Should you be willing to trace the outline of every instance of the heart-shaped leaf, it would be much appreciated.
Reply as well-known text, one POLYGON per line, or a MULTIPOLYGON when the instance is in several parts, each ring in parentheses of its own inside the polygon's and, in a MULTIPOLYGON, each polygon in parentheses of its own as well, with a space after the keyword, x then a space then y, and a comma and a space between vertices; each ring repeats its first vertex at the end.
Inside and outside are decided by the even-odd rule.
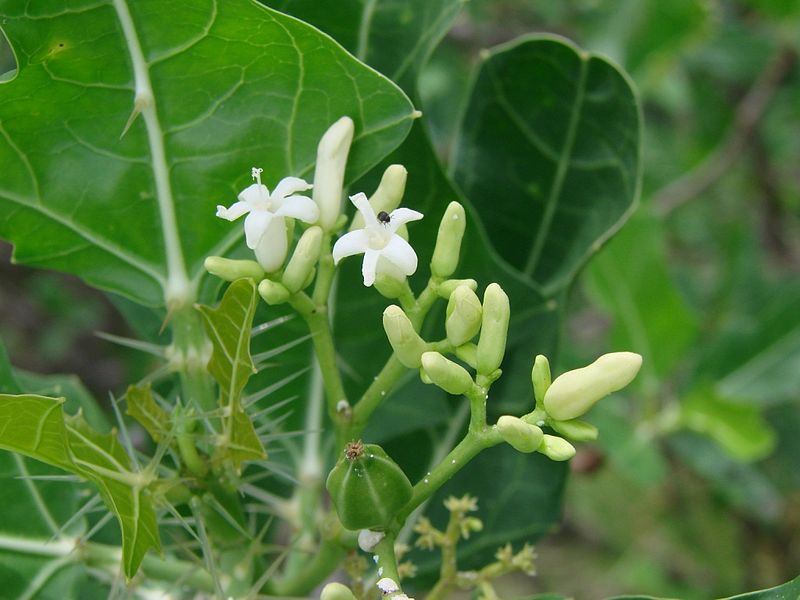
POLYGON ((11 0, 0 0, 0 22, 20 64, 16 78, 3 84, 0 105, 0 165, 4 174, 0 189, 0 235, 13 241, 17 261, 76 273, 93 284, 150 305, 194 300, 205 255, 226 253, 241 237, 241 231, 214 218, 214 205, 230 201, 247 181, 251 166, 262 166, 268 186, 284 175, 309 176, 320 136, 333 121, 346 114, 355 119, 356 135, 349 165, 349 178, 360 175, 401 141, 410 127, 414 107, 395 85, 345 53, 337 44, 310 26, 247 0, 202 0, 180 8, 158 0, 93 2, 45 0, 30 8, 11 0))
POLYGON ((463 118, 452 167, 456 182, 476 207, 499 254, 549 295, 567 286, 587 259, 619 228, 631 212, 640 187, 640 108, 628 78, 604 58, 580 50, 561 38, 537 36, 522 39, 486 53, 475 78, 469 103, 463 118))

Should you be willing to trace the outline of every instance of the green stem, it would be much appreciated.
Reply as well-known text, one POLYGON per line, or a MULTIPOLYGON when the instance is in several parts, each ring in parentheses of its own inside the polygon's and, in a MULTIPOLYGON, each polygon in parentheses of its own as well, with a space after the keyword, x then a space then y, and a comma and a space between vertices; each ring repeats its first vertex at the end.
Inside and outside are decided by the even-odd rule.
POLYGON ((373 553, 376 559, 378 568, 380 573, 380 577, 390 578, 394 581, 401 587, 400 579, 397 567, 397 562, 394 547, 395 533, 387 531, 384 537, 373 549, 373 553))
POLYGON ((397 358, 392 354, 376 377, 353 408, 351 422, 345 437, 348 441, 359 437, 367 425, 371 415, 387 396, 401 377, 405 374, 407 368, 401 364, 397 358))
POLYGON ((171 326, 173 334, 171 349, 171 360, 173 368, 179 373, 184 403, 194 405, 201 414, 211 413, 217 409, 217 400, 212 381, 206 367, 211 351, 210 344, 207 339, 200 314, 191 305, 175 311, 171 316, 171 326))
POLYGON ((315 286, 312 297, 314 304, 318 306, 323 306, 328 304, 329 296, 332 285, 335 272, 335 267, 331 251, 331 233, 326 233, 321 246, 322 249, 318 265, 318 273, 315 286))
POLYGON ((337 411, 337 404, 342 400, 347 400, 340 374, 336 362, 336 354, 326 306, 316 304, 305 294, 301 292, 293 296, 290 300, 290 304, 305 320, 309 328, 315 352, 322 376, 327 400, 327 411, 332 421, 337 427, 337 431, 341 431, 343 427, 343 417, 337 411))

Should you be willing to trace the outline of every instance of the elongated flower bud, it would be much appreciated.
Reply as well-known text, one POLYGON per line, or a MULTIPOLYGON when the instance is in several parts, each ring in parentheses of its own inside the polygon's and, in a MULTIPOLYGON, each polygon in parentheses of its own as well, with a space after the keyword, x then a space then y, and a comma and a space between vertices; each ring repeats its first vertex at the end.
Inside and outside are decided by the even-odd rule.
POLYGON ((584 414, 598 401, 607 395, 624 387, 633 380, 641 366, 642 358, 639 354, 628 352, 617 352, 603 355, 590 365, 564 373, 553 381, 544 396, 544 408, 553 419, 564 421, 578 417, 584 414))
POLYGON ((421 361, 424 372, 434 384, 451 394, 460 395, 465 393, 473 386, 473 380, 469 373, 462 367, 456 363, 446 358, 441 354, 437 352, 426 352, 422 354, 421 361))
POLYGON ((560 434, 576 442, 591 441, 597 439, 598 435, 598 428, 587 422, 575 419, 565 421, 561 421, 549 420, 547 424, 560 434))
POLYGON ((484 292, 481 332, 478 344, 477 355, 477 369, 480 374, 489 375, 499 368, 504 356, 510 315, 509 298, 497 283, 491 283, 484 292))
POLYGON ((325 133, 318 144, 313 193, 313 200, 318 205, 320 213, 318 223, 326 231, 332 231, 342 210, 342 200, 343 182, 347 158, 353 137, 354 127, 353 121, 348 117, 343 117, 336 121, 325 133))
POLYGON ((352 591, 346 586, 337 582, 333 582, 325 585, 320 596, 320 600, 356 600, 356 599, 352 591))
POLYGON ((252 260, 239 260, 229 259, 217 256, 208 256, 204 262, 204 267, 209 273, 227 281, 234 281, 240 278, 251 278, 258 282, 265 277, 265 272, 257 262, 252 260))
POLYGON ((477 290, 477 282, 473 279, 450 279, 443 282, 438 286, 437 291, 438 295, 447 300, 455 290, 460 286, 465 285, 473 291, 477 290))
POLYGON ((303 287, 319 258, 323 234, 322 229, 317 226, 312 226, 304 232, 300 238, 283 274, 282 283, 290 293, 295 293, 303 287))
POLYGON ((443 216, 438 230, 437 239, 431 262, 431 272, 434 277, 447 278, 455 271, 459 261, 460 249, 466 224, 465 212, 463 206, 459 203, 454 201, 449 204, 443 216))
POLYGON ((545 394, 551 383, 551 373, 548 359, 543 355, 537 355, 533 366, 531 376, 535 399, 537 406, 542 406, 545 394))
POLYGON ((464 285, 457 288, 450 296, 446 312, 445 327, 448 341, 455 346, 459 346, 471 340, 480 331, 482 312, 482 308, 479 298, 468 286, 464 285))
POLYGON ((391 272, 391 264, 388 271, 377 272, 374 284, 374 288, 384 297, 390 299, 395 299, 400 297, 407 290, 406 279, 402 272, 398 273, 391 272))
POLYGON ((419 368, 421 364, 421 356, 428 348, 424 340, 418 335, 409 319, 403 310, 395 305, 391 305, 384 310, 383 317, 383 326, 395 354, 400 362, 408 368, 419 368))
POLYGON ((505 441, 517 450, 524 453, 528 453, 536 451, 542 443, 544 433, 538 426, 527 423, 520 419, 514 416, 504 415, 499 418, 497 422, 497 429, 504 441, 505 441))
MULTIPOLYGON (((370 197, 369 201, 376 215, 382 212, 390 213, 400 205, 404 194, 407 177, 407 171, 403 165, 395 164, 387 167, 377 188, 373 195, 370 197)), ((364 218, 360 211, 354 215, 350 230, 361 229, 365 226, 364 218)), ((404 239, 408 239, 406 234, 404 239)))
POLYGON ((281 304, 287 301, 291 294, 282 284, 268 279, 263 279, 258 286, 258 291, 260 295, 268 304, 273 305, 281 304))
POLYGON ((576 451, 572 444, 560 437, 544 434, 543 439, 538 451, 545 455, 552 460, 557 461, 565 461, 570 459, 575 455, 576 451))

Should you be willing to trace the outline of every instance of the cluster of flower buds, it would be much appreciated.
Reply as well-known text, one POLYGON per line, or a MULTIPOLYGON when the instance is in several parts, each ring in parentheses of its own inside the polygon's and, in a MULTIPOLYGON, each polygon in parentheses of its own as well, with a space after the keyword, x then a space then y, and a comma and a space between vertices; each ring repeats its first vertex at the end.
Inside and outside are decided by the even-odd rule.
POLYGON ((496 427, 503 440, 521 452, 541 452, 553 460, 561 461, 570 459, 575 453, 575 448, 567 439, 577 442, 595 440, 598 434, 597 427, 577 418, 586 413, 602 398, 627 386, 634 378, 641 367, 642 356, 629 352, 618 352, 604 355, 588 366, 563 373, 552 382, 549 363, 545 356, 539 355, 535 359, 531 375, 537 409, 521 418, 505 415, 498 420, 496 427), (546 425, 563 437, 545 434, 541 428, 546 425))
MULTIPOLYGON (((456 357, 490 380, 495 380, 500 374, 499 368, 504 357, 510 310, 508 297, 499 285, 494 283, 487 286, 481 303, 469 281, 460 283, 450 294, 445 318, 446 340, 449 348, 456 357), (477 345, 473 340, 478 336, 477 345)), ((472 375, 462 366, 434 349, 437 345, 427 342, 420 337, 407 313, 398 305, 390 305, 383 313, 384 330, 398 360, 406 367, 419 369, 422 381, 436 385, 451 394, 465 394, 474 384, 472 375)))

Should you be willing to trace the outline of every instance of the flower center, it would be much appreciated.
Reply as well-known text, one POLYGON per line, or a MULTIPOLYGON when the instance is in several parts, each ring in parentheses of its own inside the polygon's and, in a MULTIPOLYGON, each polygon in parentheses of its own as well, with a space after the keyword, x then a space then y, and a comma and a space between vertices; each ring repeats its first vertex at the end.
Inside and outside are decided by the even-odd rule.
POLYGON ((375 250, 382 250, 387 245, 391 238, 391 234, 385 227, 380 226, 380 227, 367 227, 368 244, 370 249, 375 250))

